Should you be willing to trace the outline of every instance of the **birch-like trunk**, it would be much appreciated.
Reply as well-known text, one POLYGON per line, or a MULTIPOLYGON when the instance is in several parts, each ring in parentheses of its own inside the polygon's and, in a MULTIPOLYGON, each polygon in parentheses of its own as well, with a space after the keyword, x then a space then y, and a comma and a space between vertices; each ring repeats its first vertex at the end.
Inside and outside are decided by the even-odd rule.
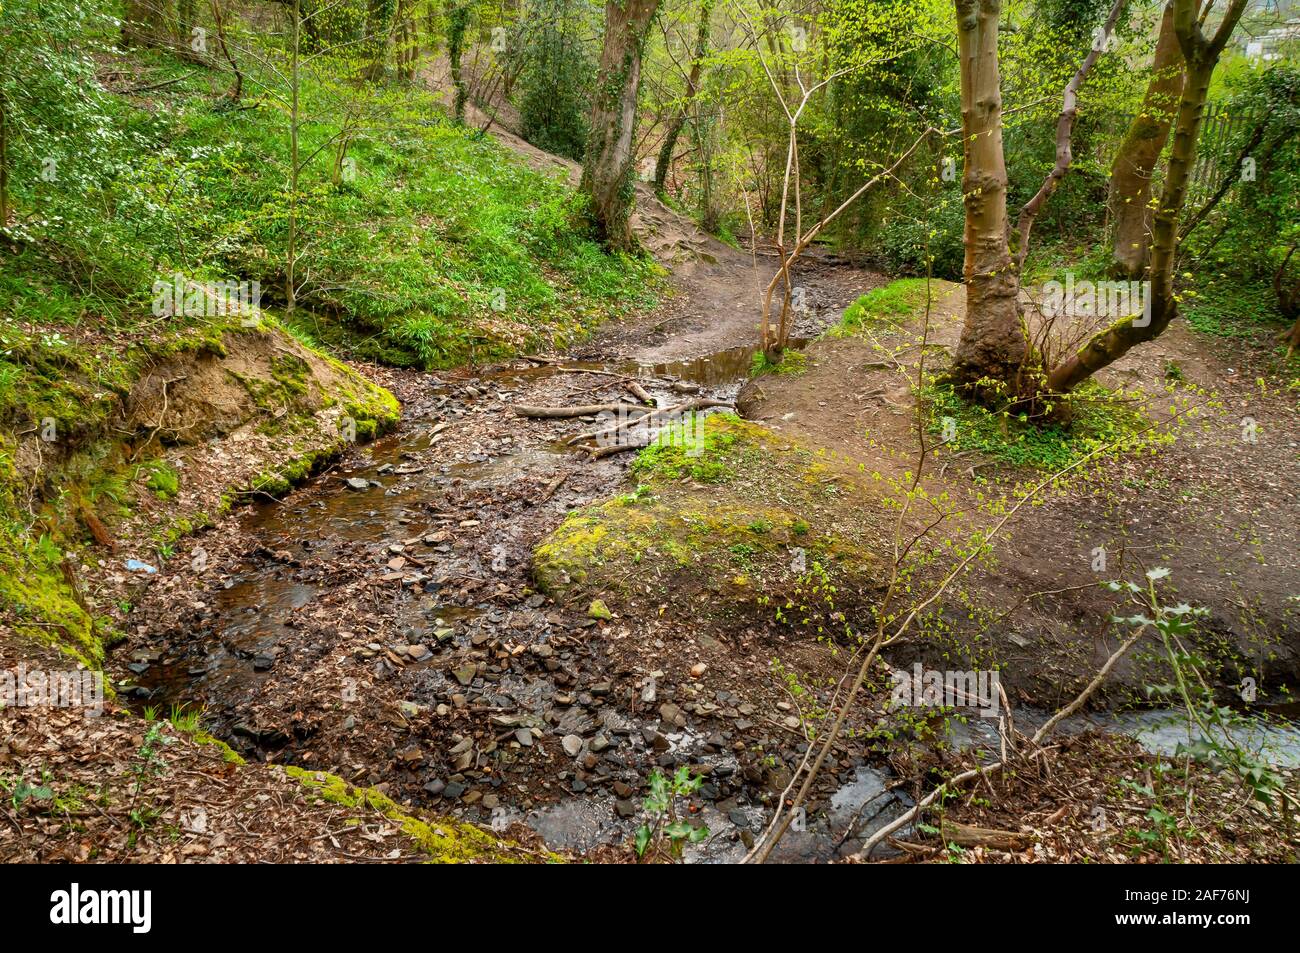
POLYGON ((965 207, 965 253, 966 315, 953 369, 954 379, 975 396, 988 400, 1020 395, 1029 349, 1019 303, 1019 278, 1008 245, 1007 178, 1003 151, 998 40, 1001 0, 956 0, 960 70, 964 167, 963 188, 965 207))
POLYGON ((1134 346, 1159 336, 1178 313, 1173 284, 1178 241, 1178 218, 1184 204, 1195 161, 1205 107, 1212 76, 1221 53, 1246 6, 1247 0, 1231 0, 1212 38, 1205 37, 1198 16, 1198 0, 1173 0, 1175 28, 1186 65, 1186 76, 1180 98, 1169 165, 1160 201, 1154 219, 1150 270, 1150 313, 1125 317, 1093 337, 1076 354, 1053 369, 1047 382, 1051 391, 1064 394, 1101 369, 1119 359, 1134 346))
POLYGON ((1151 201, 1153 172, 1166 144, 1178 106, 1184 80, 1184 61, 1174 23, 1174 5, 1172 0, 1164 10, 1147 89, 1139 111, 1132 121, 1112 165, 1108 202, 1112 247, 1112 270, 1116 277, 1132 280, 1142 278, 1149 260, 1153 219, 1151 201))

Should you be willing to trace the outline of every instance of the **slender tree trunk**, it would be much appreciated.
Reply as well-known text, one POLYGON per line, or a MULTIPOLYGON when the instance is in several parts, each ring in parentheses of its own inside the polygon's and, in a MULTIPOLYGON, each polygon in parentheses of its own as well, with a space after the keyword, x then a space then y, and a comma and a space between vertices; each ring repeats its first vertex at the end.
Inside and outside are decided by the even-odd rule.
POLYGON ((299 0, 294 0, 292 16, 290 81, 291 91, 290 137, 291 155, 290 180, 290 192, 288 204, 288 236, 286 270, 286 311, 291 314, 296 308, 296 299, 297 211, 299 168, 299 67, 300 21, 299 0))
POLYGON ((1051 391, 1064 394, 1101 369, 1119 359, 1135 345, 1158 337, 1178 313, 1173 284, 1173 273, 1178 241, 1178 222, 1195 162, 1199 137, 1211 79, 1221 53, 1244 10, 1247 0, 1231 0, 1212 39, 1205 36, 1198 20, 1198 0, 1174 0, 1176 30, 1186 64, 1186 76, 1181 93, 1168 171, 1154 220, 1148 296, 1149 314, 1128 316, 1094 336, 1080 351, 1051 371, 1048 384, 1051 391))
POLYGON ((990 401, 1021 394, 1020 377, 1030 354, 1019 302, 1019 277, 1009 250, 1006 200, 1007 182, 1002 140, 1000 76, 997 46, 1001 0, 955 0, 959 49, 964 163, 963 190, 965 207, 964 266, 967 311, 953 369, 954 380, 976 398, 990 401))
POLYGON ((189 50, 189 45, 193 39, 193 33, 196 10, 196 0, 178 0, 177 7, 177 22, 179 43, 183 49, 189 50))
POLYGON ((394 25, 397 0, 369 0, 365 25, 365 41, 362 48, 366 51, 368 62, 364 71, 366 81, 375 82, 383 77, 389 38, 394 25))
POLYGON ((1292 319, 1294 323, 1289 331, 1279 335, 1279 340, 1287 345, 1286 360, 1290 360, 1292 355, 1300 345, 1300 277, 1290 283, 1285 279, 1289 264, 1297 249, 1297 245, 1293 244, 1288 250, 1274 276, 1273 287, 1279 310, 1284 317, 1292 319))
POLYGON ((654 182, 655 193, 662 195, 665 190, 666 177, 671 165, 677 141, 688 117, 690 107, 697 93, 704 60, 708 50, 713 0, 702 0, 693 57, 688 76, 684 100, 678 112, 674 117, 664 138, 657 160, 654 182))
POLYGON ((1021 210, 1017 223, 1018 241, 1016 255, 1017 272, 1022 273, 1030 247, 1030 236, 1034 221, 1067 173, 1072 163, 1072 134, 1078 111, 1078 98, 1079 92, 1113 32, 1128 0, 1114 0, 1111 10, 1102 28, 1101 42, 1095 42, 1066 86, 1063 95, 1063 106, 1057 122, 1055 163, 1039 190, 1021 210))
POLYGON ((3 89, 0 87, 0 229, 7 228, 9 217, 8 164, 8 125, 7 104, 3 89))
POLYGON ((650 25, 658 8, 659 0, 606 0, 606 25, 591 119, 591 130, 585 154, 580 189, 589 200, 588 216, 598 237, 612 250, 633 250, 636 245, 630 222, 634 196, 633 169, 634 161, 633 148, 643 48, 650 25))
POLYGON ((451 79, 454 91, 453 115, 458 122, 463 122, 467 95, 467 87, 463 76, 462 59, 464 39, 467 31, 470 11, 467 3, 453 3, 448 12, 447 40, 451 79))
POLYGON ((168 44, 169 39, 172 5, 171 0, 125 0, 121 28, 121 43, 122 47, 141 46, 156 46, 168 44))
POLYGON ((242 94, 243 75, 227 44, 225 33, 225 21, 223 12, 221 8, 221 0, 210 0, 210 11, 213 18, 214 30, 219 51, 230 67, 234 75, 234 82, 228 93, 228 97, 231 103, 239 104, 242 94))
POLYGON ((1174 23, 1174 2, 1170 0, 1164 10, 1148 85, 1139 113, 1132 121, 1113 162, 1108 200, 1108 214, 1111 225, 1112 247, 1112 271, 1118 277, 1134 280, 1142 277, 1149 259, 1153 212, 1151 206, 1152 174, 1168 139, 1184 82, 1184 60, 1174 23))

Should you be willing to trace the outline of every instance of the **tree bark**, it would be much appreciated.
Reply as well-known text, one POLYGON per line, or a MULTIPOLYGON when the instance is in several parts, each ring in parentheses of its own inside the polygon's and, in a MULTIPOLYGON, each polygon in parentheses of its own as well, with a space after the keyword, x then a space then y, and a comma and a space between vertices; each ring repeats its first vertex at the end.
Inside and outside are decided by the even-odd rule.
POLYGON ((448 12, 447 40, 451 79, 454 90, 454 100, 453 111, 455 119, 459 122, 463 122, 466 102, 468 97, 467 86, 463 77, 462 62, 464 39, 467 31, 470 11, 468 3, 454 3, 448 12))
POLYGON ((967 311, 953 369, 954 380, 973 396, 988 401, 1021 393, 1021 375, 1030 353, 1019 304, 1019 277, 1009 250, 1006 202, 1007 180, 1002 140, 1000 76, 997 45, 1001 0, 955 0, 960 68, 964 167, 963 190, 965 207, 964 266, 967 311))
POLYGON ((707 55, 713 0, 702 0, 694 53, 688 76, 684 101, 673 119, 665 136, 658 155, 654 180, 655 193, 662 195, 665 190, 666 176, 671 165, 677 141, 687 119, 690 105, 697 93, 704 60, 707 55))
POLYGON ((589 199, 588 215, 595 234, 612 250, 632 251, 636 246, 630 223, 634 194, 633 173, 633 147, 643 48, 650 25, 659 6, 658 0, 606 0, 606 26, 591 119, 591 130, 585 154, 580 190, 589 199))
POLYGON ((0 88, 0 230, 8 227, 9 211, 8 170, 8 127, 5 96, 2 88, 0 88))
POLYGON ((1166 145, 1184 83, 1184 60, 1174 22, 1174 1, 1170 0, 1164 10, 1153 61, 1151 77, 1138 114, 1132 121, 1113 162, 1108 200, 1108 213, 1112 231, 1112 271, 1116 277, 1134 280, 1142 277, 1148 263, 1152 228, 1151 192, 1153 171, 1166 145))
POLYGON ((1058 119, 1056 134, 1056 152, 1054 165, 1039 190, 1021 210, 1017 224, 1018 240, 1016 257, 1017 271, 1022 272, 1029 251, 1031 230, 1036 217, 1064 178, 1072 163, 1072 134, 1078 111, 1078 98, 1079 92, 1113 32, 1120 16, 1127 4, 1127 0, 1115 0, 1104 25, 1101 41, 1094 43, 1064 90, 1062 110, 1058 119))
POLYGON ((1198 0, 1173 0, 1175 26, 1186 66, 1186 77, 1181 93, 1168 171, 1154 220, 1149 289, 1150 315, 1129 315, 1093 337, 1080 351, 1051 371, 1048 382, 1049 390, 1063 394, 1119 358, 1134 346, 1159 336, 1178 313, 1173 284, 1173 271, 1178 242, 1178 222, 1196 158, 1198 140, 1211 79, 1221 53, 1246 6, 1247 0, 1231 0, 1212 39, 1205 36, 1198 20, 1198 0))

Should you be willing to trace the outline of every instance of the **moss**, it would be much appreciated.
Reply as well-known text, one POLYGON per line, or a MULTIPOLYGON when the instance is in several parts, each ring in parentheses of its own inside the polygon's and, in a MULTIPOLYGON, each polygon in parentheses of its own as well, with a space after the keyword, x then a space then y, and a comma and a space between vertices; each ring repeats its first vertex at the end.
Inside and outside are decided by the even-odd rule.
MULTIPOLYGON (((15 347, 0 365, 0 409, 9 423, 52 418, 59 453, 46 456, 40 485, 30 488, 16 471, 17 439, 0 429, 0 616, 20 638, 54 648, 93 669, 102 668, 105 638, 113 634, 109 620, 96 621, 78 600, 60 569, 66 552, 85 542, 85 513, 104 518, 129 515, 135 493, 142 485, 164 502, 177 498, 182 475, 161 457, 138 465, 128 463, 120 439, 110 423, 142 369, 156 367, 159 359, 188 351, 211 350, 224 355, 237 336, 271 334, 268 328, 252 330, 215 322, 190 328, 124 356, 102 357, 56 340, 15 341, 6 330, 1 337, 15 347), (30 512, 33 490, 38 512, 30 512), (107 380, 114 389, 98 393, 107 380)), ((350 436, 341 430, 337 438, 321 447, 320 419, 305 398, 311 393, 312 360, 282 351, 269 359, 270 379, 241 377, 262 408, 296 407, 283 421, 287 444, 285 462, 252 480, 253 489, 279 495, 341 454, 350 436)), ((401 410, 393 395, 338 362, 321 356, 333 373, 320 376, 321 402, 344 407, 357 418, 357 436, 365 439, 394 426, 401 410)), ((164 547, 212 522, 208 513, 182 513, 171 507, 148 511, 155 522, 150 538, 164 547)), ((225 513, 242 493, 233 487, 223 494, 217 513, 225 513)))
POLYGON ((682 424, 664 429, 655 443, 641 451, 632 465, 632 473, 652 484, 688 477, 702 483, 717 483, 729 480, 735 476, 737 464, 746 451, 761 447, 768 439, 769 432, 732 414, 719 413, 703 417, 693 415, 682 424))
POLYGON ((678 448, 648 447, 637 460, 637 476, 649 481, 637 490, 573 512, 534 549, 533 571, 538 587, 552 595, 634 599, 645 597, 684 599, 703 589, 724 596, 709 603, 719 614, 733 613, 739 603, 755 608, 763 596, 790 585, 799 559, 818 564, 865 593, 877 569, 876 541, 863 526, 875 498, 855 482, 856 491, 838 492, 833 484, 841 478, 813 453, 757 425, 720 414, 709 419, 701 458, 682 457, 678 448), (701 459, 727 474, 707 489, 675 476, 694 477, 692 469, 701 459))
POLYGON ((89 668, 97 670, 102 668, 104 648, 96 634, 94 620, 80 604, 46 549, 54 548, 46 536, 34 543, 22 538, 0 542, 0 610, 12 619, 12 627, 16 633, 37 643, 53 647, 89 668))
POLYGON ((199 744, 214 746, 221 752, 223 760, 227 763, 237 765, 246 765, 245 759, 236 752, 226 743, 204 731, 200 730, 193 733, 192 737, 199 744))
MULTIPOLYGON (((926 305, 927 280, 923 278, 905 278, 896 280, 885 286, 873 289, 860 297, 846 309, 839 323, 827 332, 832 336, 848 336, 885 324, 892 324, 911 315, 926 305)), ((937 300, 942 291, 937 283, 931 283, 931 301, 937 300)))
POLYGON ((757 377, 769 374, 776 374, 788 376, 797 376, 803 374, 807 369, 808 357, 804 351, 786 350, 779 361, 774 362, 761 350, 754 354, 750 373, 750 377, 757 377))
MULTIPOLYGON (((412 838, 431 863, 467 863, 472 862, 511 863, 520 862, 521 854, 511 850, 511 845, 472 825, 444 818, 424 818, 404 808, 382 793, 372 788, 357 787, 334 775, 286 765, 282 770, 305 787, 311 796, 321 801, 364 812, 374 811, 398 824, 403 832, 412 838)), ((548 859, 559 861, 559 857, 552 855, 548 859)))
POLYGON ((141 469, 149 474, 145 485, 158 496, 165 500, 174 498, 179 493, 180 477, 178 472, 162 459, 158 459, 143 465, 141 469))

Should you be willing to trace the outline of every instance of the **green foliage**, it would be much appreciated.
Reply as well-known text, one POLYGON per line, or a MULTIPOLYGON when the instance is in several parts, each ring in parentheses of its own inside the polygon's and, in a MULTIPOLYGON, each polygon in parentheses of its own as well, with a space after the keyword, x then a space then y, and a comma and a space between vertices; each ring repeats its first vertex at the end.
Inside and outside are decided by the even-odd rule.
POLYGON ((514 42, 522 49, 517 55, 523 62, 517 84, 516 100, 519 110, 522 135, 526 140, 542 149, 576 160, 581 160, 589 133, 590 93, 596 83, 597 65, 581 36, 591 28, 590 8, 573 0, 539 0, 514 42))
POLYGON ((697 843, 709 837, 709 829, 704 825, 697 826, 677 817, 676 799, 691 796, 700 786, 704 777, 690 775, 688 766, 680 766, 671 779, 657 769, 649 777, 649 792, 644 800, 643 806, 649 817, 636 833, 635 846, 637 856, 644 859, 651 847, 665 850, 670 858, 678 859, 687 843, 697 843))
MULTIPOLYGON (((1225 121, 1231 121, 1226 135, 1210 136, 1200 149, 1214 173, 1206 177, 1230 185, 1221 202, 1202 218, 1185 240, 1183 260, 1191 270, 1182 276, 1185 294, 1183 310, 1194 329, 1217 336, 1247 337, 1278 330, 1269 325, 1296 320, 1284 317, 1273 289, 1274 278, 1289 253, 1292 259, 1288 274, 1283 275, 1283 289, 1296 286, 1299 262, 1293 250, 1300 242, 1300 217, 1295 198, 1300 192, 1300 65, 1283 59, 1260 69, 1225 63, 1218 104, 1225 121)), ((1202 187, 1183 219, 1189 224, 1214 193, 1202 187)))
MULTIPOLYGON (((298 224, 297 311, 290 320, 320 343, 349 348, 358 356, 430 367, 500 356, 528 347, 563 345, 579 338, 607 313, 631 311, 654 302, 657 280, 650 263, 606 255, 570 227, 576 200, 566 184, 525 167, 490 140, 437 118, 437 98, 413 86, 357 82, 357 61, 320 52, 299 77, 301 174, 294 209, 298 224)), ((208 80, 166 52, 132 52, 130 63, 161 87, 145 101, 111 94, 96 79, 89 18, 67 24, 67 46, 47 49, 11 80, 14 90, 58 58, 46 103, 25 111, 23 94, 15 98, 14 121, 22 134, 11 157, 11 187, 20 215, 14 230, 23 242, 0 270, 0 303, 35 319, 74 328, 92 320, 111 331, 130 333, 147 322, 156 279, 180 273, 195 280, 258 280, 266 306, 282 303, 290 202, 286 189, 290 161, 283 51, 264 37, 245 37, 259 52, 245 67, 267 95, 237 111, 212 98, 208 80), (41 180, 41 143, 55 143, 56 177, 41 180)), ((0 360, 0 382, 15 373, 0 360)))
MULTIPOLYGON (((1251 797, 1271 806, 1280 796, 1296 801, 1286 794, 1285 781, 1258 752, 1251 750, 1240 741, 1240 734, 1251 727, 1251 721, 1234 709, 1218 704, 1212 686, 1209 667, 1205 659, 1189 648, 1198 626, 1211 615, 1208 609, 1183 603, 1167 605, 1157 586, 1172 575, 1167 567, 1148 569, 1142 582, 1112 581, 1106 584, 1111 591, 1122 594, 1138 610, 1130 616, 1114 615, 1112 623, 1134 630, 1154 629, 1161 645, 1169 681, 1148 686, 1150 696, 1167 704, 1180 705, 1192 735, 1187 743, 1179 743, 1175 756, 1205 763, 1215 770, 1231 769, 1251 797)), ((1151 817, 1159 825, 1161 818, 1151 817)))
MULTIPOLYGON (((943 445, 948 452, 977 451, 1001 462, 1049 471, 1062 469, 1102 447, 1137 435, 1149 424, 1144 414, 1129 402, 1133 396, 1120 391, 1112 392, 1094 381, 1087 381, 1069 396, 1070 421, 1069 425, 1028 420, 1026 416, 992 410, 961 398, 951 383, 935 381, 923 388, 921 395, 928 409, 928 431, 941 437, 951 436, 943 445)), ((1148 438, 1154 441, 1160 438, 1149 434, 1148 438)))

